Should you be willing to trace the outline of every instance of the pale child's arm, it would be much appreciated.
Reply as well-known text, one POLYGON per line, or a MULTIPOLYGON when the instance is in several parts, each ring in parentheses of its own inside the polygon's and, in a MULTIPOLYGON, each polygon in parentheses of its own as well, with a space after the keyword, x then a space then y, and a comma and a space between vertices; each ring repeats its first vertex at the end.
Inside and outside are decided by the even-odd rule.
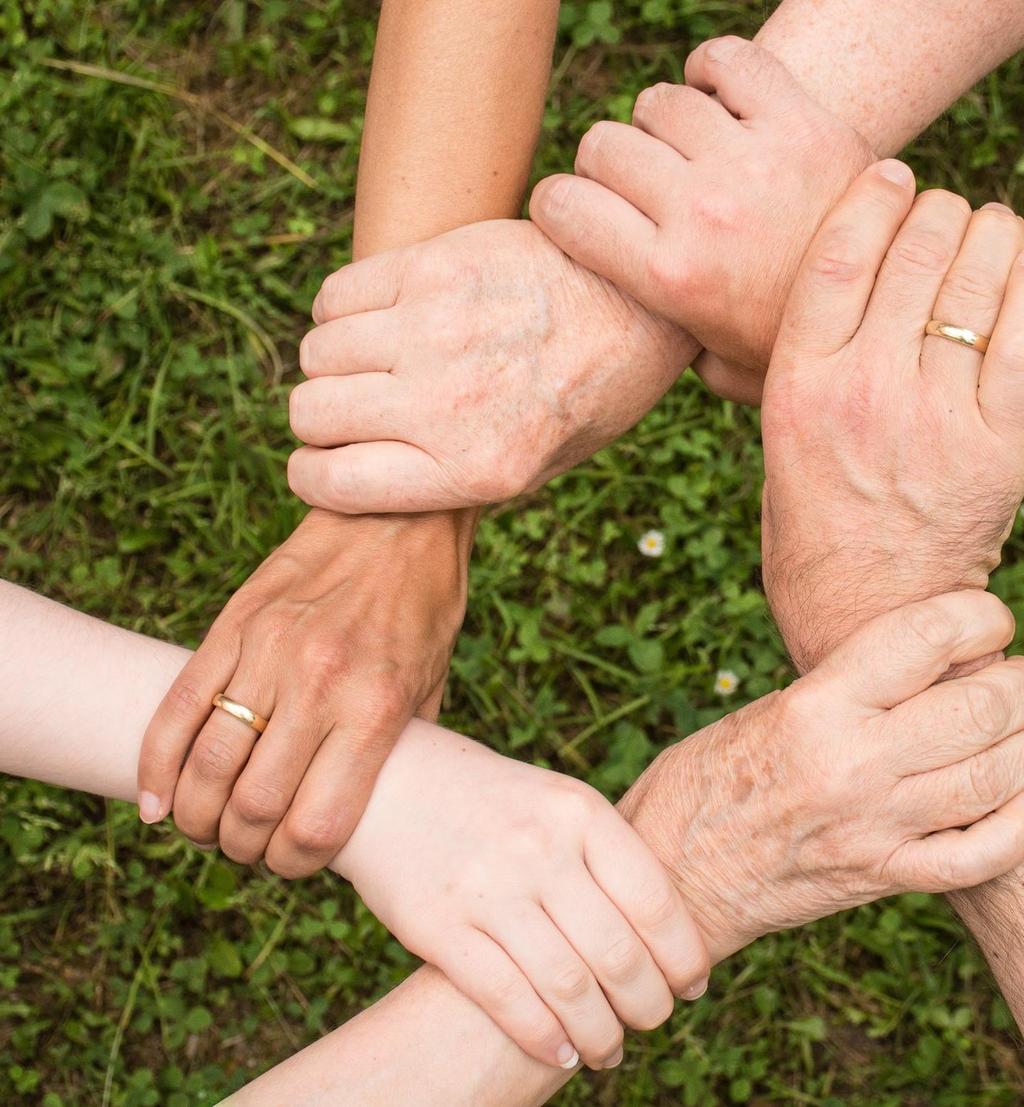
MULTIPOLYGON (((187 650, 109 625, 5 582, 0 585, 0 771, 118 799, 134 801, 136 766, 143 732, 157 703, 190 654, 187 650)), ((568 1076, 530 1059, 437 970, 424 968, 363 1015, 278 1067, 236 1097, 238 1103, 278 1105, 282 1102, 391 1107, 396 1103, 464 1105, 508 1104, 510 1087, 523 1091, 517 1103, 543 1102, 568 1076), (459 1057, 473 1058, 471 1064, 459 1065, 459 1057)), ((409 731, 435 732, 426 724, 413 722, 402 737, 393 757, 408 744, 409 731)))

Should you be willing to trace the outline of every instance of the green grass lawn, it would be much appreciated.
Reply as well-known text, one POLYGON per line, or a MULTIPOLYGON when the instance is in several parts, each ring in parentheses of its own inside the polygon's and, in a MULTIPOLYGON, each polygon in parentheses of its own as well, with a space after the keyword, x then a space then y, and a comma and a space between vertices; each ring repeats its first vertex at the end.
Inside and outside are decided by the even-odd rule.
MULTIPOLYGON (((0 0, 0 564, 2 575, 130 628, 193 645, 230 594, 302 515, 285 484, 287 389, 297 379, 296 350, 320 278, 348 258, 356 153, 373 36, 373 5, 339 0, 228 0, 213 6, 170 0, 0 0)), ((195 851, 168 827, 142 828, 131 807, 8 779, 0 782, 0 1104, 208 1105, 343 1020, 398 982, 414 964, 333 877, 288 884, 195 851)), ((581 469, 485 521, 474 563, 470 613, 453 668, 444 721, 507 752, 585 777, 615 797, 663 745, 791 678, 758 586, 758 501, 761 470, 757 418, 684 381, 634 433, 581 469), (652 526, 667 535, 661 559, 642 558, 635 543, 652 526), (740 690, 725 702, 712 689, 719 667, 739 674, 740 690)), ((632 1038, 620 1070, 572 1082, 559 1104, 993 1105, 1022 1102, 1024 1077, 1008 1015, 977 953, 942 902, 920 894, 862 909, 788 935, 766 938, 716 971, 709 995, 654 1034, 632 1038)), ((634 0, 566 5, 538 172, 569 167, 577 138, 596 117, 627 117, 635 93, 655 79, 679 79, 687 48, 713 32, 753 33, 764 13, 755 0, 634 0)), ((955 188, 975 203, 1024 201, 1024 74, 1019 57, 963 100, 908 152, 924 184, 955 188)), ((995 589, 1024 615, 1022 541, 1015 534, 995 589)))

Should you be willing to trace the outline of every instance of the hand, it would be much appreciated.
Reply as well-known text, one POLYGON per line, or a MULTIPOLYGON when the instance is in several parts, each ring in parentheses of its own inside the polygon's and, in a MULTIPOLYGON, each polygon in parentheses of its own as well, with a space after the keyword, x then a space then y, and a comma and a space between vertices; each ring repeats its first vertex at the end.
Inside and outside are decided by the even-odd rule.
POLYGON ((140 814, 149 823, 165 816, 172 807, 178 828, 198 843, 219 845, 234 860, 250 864, 265 855, 270 869, 289 878, 313 873, 335 855, 359 819, 382 762, 413 713, 435 718, 451 653, 465 607, 467 564, 474 523, 463 516, 349 519, 314 510, 233 596, 165 697, 146 732, 139 764, 140 814), (271 720, 262 736, 210 702, 219 691, 271 720))
POLYGON ((826 219, 808 251, 788 304, 766 383, 763 422, 766 477, 763 514, 764 584, 779 626, 799 668, 810 667, 827 648, 871 616, 910 600, 966 586, 985 587, 1024 493, 1024 338, 1024 226, 1008 209, 992 204, 973 214, 965 201, 944 191, 925 192, 915 200, 911 171, 897 162, 884 162, 864 173, 826 219), (940 337, 924 336, 925 324, 933 317, 992 336, 986 355, 940 337))
POLYGON ((667 867, 708 940, 713 960, 719 960, 762 934, 795 926, 880 897, 906 891, 942 891, 975 885, 1008 871, 1024 858, 1024 661, 1013 657, 966 676, 936 684, 951 665, 973 663, 1002 649, 1013 638, 1013 618, 991 594, 968 591, 941 596, 880 616, 852 636, 807 677, 701 731, 660 755, 625 798, 619 808, 667 867))
POLYGON ((573 176, 557 175, 539 183, 531 198, 530 217, 570 256, 686 330, 718 357, 703 357, 696 367, 711 389, 729 398, 756 403, 788 290, 804 250, 821 218, 858 172, 874 158, 861 136, 812 101, 773 54, 741 39, 728 36, 702 44, 686 60, 686 85, 659 84, 639 94, 631 126, 605 120, 594 125, 580 143, 573 176))
POLYGON ((570 261, 528 221, 494 221, 454 230, 422 245, 365 259, 328 276, 313 306, 317 327, 303 339, 299 361, 309 378, 291 396, 291 429, 310 446, 296 451, 289 463, 290 487, 306 502, 344 512, 429 510, 504 501, 547 481, 622 434, 655 404, 689 362, 697 347, 675 327, 652 316, 609 284, 570 261))
POLYGON ((336 863, 381 921, 412 951, 438 967, 530 1055, 551 1066, 576 1067, 579 1053, 593 1068, 612 1067, 622 1058, 622 1021, 635 1028, 653 1028, 671 1014, 674 994, 694 997, 705 989, 708 966, 704 944, 661 865, 605 799, 581 782, 503 757, 451 732, 413 722, 382 771, 365 815, 336 863))

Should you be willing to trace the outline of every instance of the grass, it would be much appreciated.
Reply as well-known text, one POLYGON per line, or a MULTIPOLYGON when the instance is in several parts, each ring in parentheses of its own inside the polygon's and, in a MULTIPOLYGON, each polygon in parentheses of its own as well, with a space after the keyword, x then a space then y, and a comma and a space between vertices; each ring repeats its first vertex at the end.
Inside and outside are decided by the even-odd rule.
MULTIPOLYGON (((348 258, 357 143, 374 29, 368 2, 243 2, 0 0, 0 441, 0 556, 4 576, 136 630, 194 644, 229 594, 301 515, 284 484, 285 392, 296 376, 296 351, 320 277, 348 258)), ((0 1102, 13 1105, 187 1105, 212 1103, 391 988, 414 963, 333 878, 289 884, 194 851, 166 828, 142 829, 130 807, 7 779, 0 784, 0 1102)), ((759 445, 756 416, 683 383, 634 433, 581 469, 485 522, 474 567, 471 612, 456 656, 444 720, 509 752, 581 774, 615 796, 658 749, 726 709, 711 689, 719 666, 742 678, 730 708, 780 685, 791 676, 758 588, 759 445), (642 559, 635 540, 652 525, 668 536, 661 560, 642 559)), ((997 1105, 1021 1102, 1024 1078, 1009 1017, 977 953, 940 900, 910 895, 758 943, 715 973, 710 996, 652 1035, 633 1038, 619 1071, 572 1082, 559 1104, 997 1105)), ((713 32, 756 30, 762 5, 742 0, 566 4, 538 172, 568 166, 577 138, 594 118, 626 115, 636 92, 654 79, 678 79, 687 47, 713 32)), ((1024 117, 1024 77, 1020 57, 978 87, 908 153, 923 182, 1020 205, 1024 176, 1018 121, 1024 117)), ((1024 615, 1024 564, 1016 535, 995 589, 1024 615)))

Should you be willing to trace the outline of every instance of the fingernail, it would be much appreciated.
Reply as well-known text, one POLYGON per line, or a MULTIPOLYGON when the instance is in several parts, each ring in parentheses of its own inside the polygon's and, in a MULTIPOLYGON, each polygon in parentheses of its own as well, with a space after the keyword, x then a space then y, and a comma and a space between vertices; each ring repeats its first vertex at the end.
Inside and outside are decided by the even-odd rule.
POLYGON ((216 845, 216 842, 206 843, 201 843, 190 840, 195 848, 204 851, 210 851, 214 849, 216 845))
POLYGON ((621 1046, 612 1056, 605 1060, 602 1067, 608 1069, 617 1067, 623 1059, 624 1053, 621 1046))
POLYGON ((901 186, 907 186, 913 183, 915 178, 911 169, 904 163, 895 159, 887 159, 880 162, 877 167, 879 174, 886 179, 901 186))
POLYGON ((999 202, 988 202, 979 210, 987 210, 998 211, 1010 214, 1014 214, 1011 208, 1006 205, 999 202))
POLYGON ((163 806, 159 797, 154 793, 147 791, 141 791, 138 798, 139 814, 141 820, 148 825, 159 821, 163 818, 163 806))
POLYGON ((557 1051, 557 1059, 559 1067, 564 1070, 570 1070, 575 1068, 579 1062, 579 1054, 570 1043, 566 1042, 557 1051))
POLYGON ((695 1001, 701 997, 707 992, 709 984, 709 979, 705 978, 692 985, 683 992, 681 998, 690 1001, 695 1001))

